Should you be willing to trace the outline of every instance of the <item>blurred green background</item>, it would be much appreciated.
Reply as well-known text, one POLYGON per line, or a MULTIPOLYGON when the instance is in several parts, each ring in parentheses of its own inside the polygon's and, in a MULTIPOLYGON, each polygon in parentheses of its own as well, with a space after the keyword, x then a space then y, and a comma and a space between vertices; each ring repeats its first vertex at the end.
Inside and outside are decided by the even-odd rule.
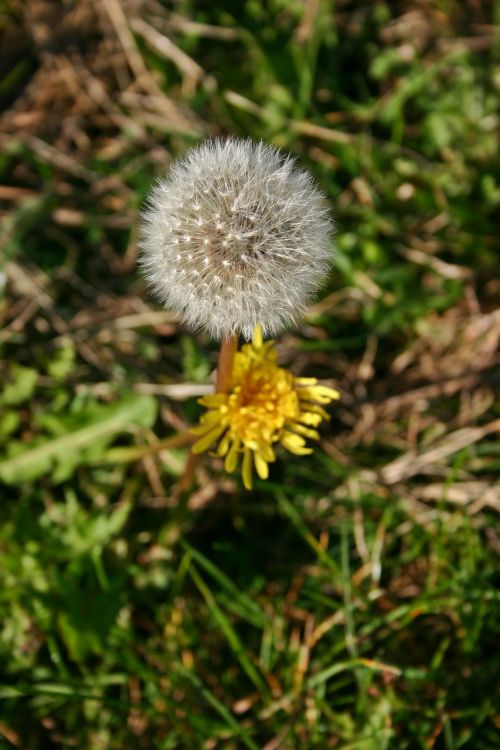
POLYGON ((0 748, 271 750, 486 749, 500 748, 498 621, 499 457, 498 276, 500 5, 476 0, 412 0, 401 2, 338 0, 176 0, 0 0, 0 521, 0 748), (201 335, 191 336, 151 299, 136 269, 137 212, 154 178, 189 146, 209 136, 229 134, 263 139, 296 155, 329 196, 338 224, 334 271, 302 326, 279 338, 280 360, 298 374, 316 376, 342 392, 314 455, 298 460, 284 454, 251 494, 213 458, 202 462, 193 491, 182 495, 175 489, 187 452, 155 445, 193 423, 201 410, 196 402, 216 363, 216 345, 201 335))

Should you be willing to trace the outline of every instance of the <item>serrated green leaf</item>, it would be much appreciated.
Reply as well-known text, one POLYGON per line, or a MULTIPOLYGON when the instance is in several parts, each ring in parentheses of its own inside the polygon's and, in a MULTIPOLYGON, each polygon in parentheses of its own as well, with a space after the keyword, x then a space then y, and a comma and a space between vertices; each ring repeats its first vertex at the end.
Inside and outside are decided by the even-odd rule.
POLYGON ((44 441, 26 448, 18 443, 11 450, 16 453, 0 463, 0 477, 6 484, 15 484, 26 481, 31 481, 45 474, 51 473, 66 479, 78 465, 85 464, 88 460, 88 450, 93 454, 93 448, 97 441, 101 441, 104 449, 117 434, 130 432, 136 427, 151 427, 156 417, 157 409, 156 401, 152 397, 138 394, 133 394, 119 402, 104 406, 93 410, 93 422, 80 429, 76 429, 58 437, 44 441))
POLYGON ((14 432, 17 428, 20 422, 20 418, 17 412, 13 410, 9 410, 0 414, 0 439, 7 437, 14 432))
POLYGON ((8 405, 17 405, 26 401, 31 397, 36 385, 38 375, 36 370, 32 368, 28 368, 18 365, 12 365, 9 379, 0 395, 0 403, 8 405))

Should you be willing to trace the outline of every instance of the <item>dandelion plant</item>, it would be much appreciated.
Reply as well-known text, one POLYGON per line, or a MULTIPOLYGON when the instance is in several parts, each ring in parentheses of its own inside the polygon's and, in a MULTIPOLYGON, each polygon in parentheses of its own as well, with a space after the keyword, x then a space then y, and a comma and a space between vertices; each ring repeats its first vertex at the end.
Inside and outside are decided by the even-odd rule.
POLYGON ((244 486, 250 489, 252 463, 263 480, 268 477, 268 463, 275 460, 274 442, 299 455, 309 452, 304 437, 318 438, 315 428, 327 415, 321 405, 339 396, 335 390, 317 385, 316 379, 298 379, 277 364, 272 342, 263 343, 263 336, 274 335, 300 320, 310 300, 329 269, 333 223, 326 200, 308 173, 296 165, 295 160, 273 147, 250 140, 230 139, 208 141, 193 149, 173 165, 167 177, 158 179, 143 210, 140 241, 142 269, 154 292, 166 307, 175 310, 189 329, 201 329, 221 342, 218 366, 216 394, 199 400, 208 409, 192 432, 200 437, 193 448, 196 453, 207 449, 220 438, 217 454, 225 457, 225 470, 234 471, 241 455, 244 486), (252 341, 236 353, 239 336, 252 341))

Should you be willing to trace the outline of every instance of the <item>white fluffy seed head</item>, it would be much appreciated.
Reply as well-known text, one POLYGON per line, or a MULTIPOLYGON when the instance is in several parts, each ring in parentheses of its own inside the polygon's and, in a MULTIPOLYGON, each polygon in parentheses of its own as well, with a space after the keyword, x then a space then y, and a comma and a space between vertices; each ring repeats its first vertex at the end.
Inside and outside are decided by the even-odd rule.
POLYGON ((206 142, 190 151, 173 165, 168 176, 159 180, 152 190, 142 213, 140 236, 141 262, 146 278, 165 306, 178 312, 190 328, 203 328, 216 338, 240 332, 247 339, 251 338, 256 324, 260 324, 265 334, 274 334, 301 317, 310 298, 329 269, 333 224, 324 196, 315 186, 309 174, 296 166, 295 161, 275 148, 257 142, 230 138, 206 142))

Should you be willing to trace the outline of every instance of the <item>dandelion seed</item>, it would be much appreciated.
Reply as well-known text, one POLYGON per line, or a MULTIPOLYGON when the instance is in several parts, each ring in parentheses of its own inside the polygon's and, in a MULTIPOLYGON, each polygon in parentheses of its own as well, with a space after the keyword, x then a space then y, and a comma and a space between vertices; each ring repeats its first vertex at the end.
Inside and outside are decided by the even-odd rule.
POLYGON ((261 479, 267 479, 269 472, 268 464, 275 461, 274 445, 280 444, 294 455, 307 455, 313 450, 305 444, 307 439, 319 440, 317 429, 321 422, 330 418, 323 406, 338 398, 339 394, 336 390, 317 384, 316 378, 297 378, 287 370, 277 365, 277 356, 272 341, 263 342, 261 328, 257 325, 252 343, 244 345, 241 350, 235 354, 228 391, 203 397, 198 402, 207 408, 199 424, 190 431, 199 438, 193 447, 193 453, 202 453, 217 443, 217 454, 223 458, 226 471, 234 472, 240 463, 245 489, 252 489, 253 466, 261 479))
POLYGON ((207 142, 189 151, 153 189, 143 213, 140 237, 141 263, 148 281, 165 306, 177 311, 190 328, 203 328, 217 338, 241 334, 249 340, 258 323, 266 334, 275 334, 285 326, 298 320, 329 268, 333 225, 324 197, 314 184, 310 175, 298 167, 294 160, 272 147, 250 140, 230 139, 207 142), (191 254, 183 279, 172 272, 181 247, 180 267, 191 254), (223 281, 219 300, 213 298, 210 281, 218 275, 223 281), (226 295, 224 285, 236 287, 238 293, 226 295), (196 287, 191 295, 186 294, 189 282, 196 287))

